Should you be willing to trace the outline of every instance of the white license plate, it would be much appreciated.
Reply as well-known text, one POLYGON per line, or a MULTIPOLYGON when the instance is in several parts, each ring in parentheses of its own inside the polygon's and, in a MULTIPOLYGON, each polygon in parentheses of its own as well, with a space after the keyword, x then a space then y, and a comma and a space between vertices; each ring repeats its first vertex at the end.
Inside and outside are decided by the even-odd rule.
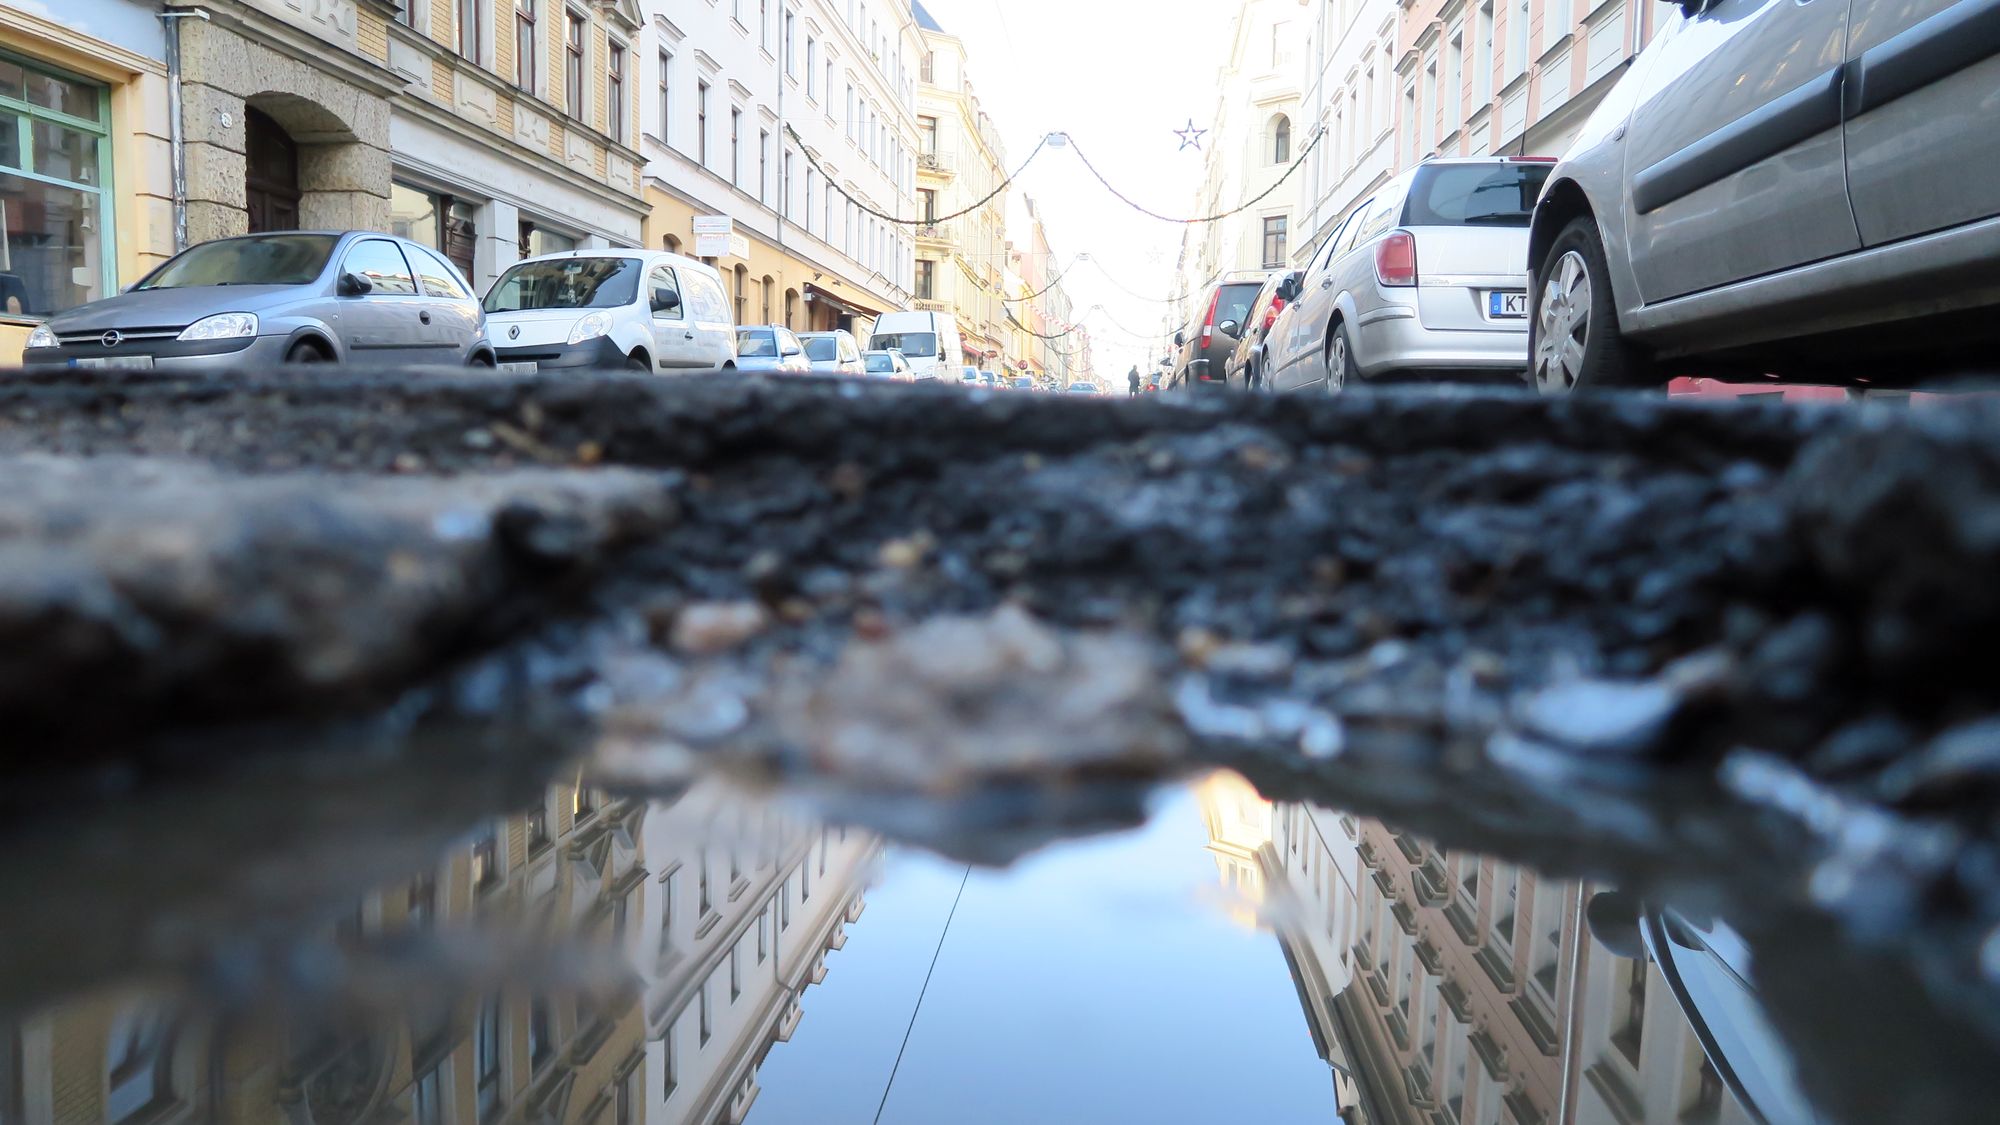
POLYGON ((1527 314, 1527 295, 1525 291, 1491 291, 1488 295, 1488 304, 1489 316, 1493 318, 1524 318, 1527 314))
POLYGON ((537 373, 539 368, 538 361, 516 361, 514 362, 501 362, 496 365, 497 372, 505 374, 526 374, 537 373))
POLYGON ((78 358, 74 362, 76 366, 84 368, 119 369, 152 369, 154 365, 154 357, 147 355, 78 358))

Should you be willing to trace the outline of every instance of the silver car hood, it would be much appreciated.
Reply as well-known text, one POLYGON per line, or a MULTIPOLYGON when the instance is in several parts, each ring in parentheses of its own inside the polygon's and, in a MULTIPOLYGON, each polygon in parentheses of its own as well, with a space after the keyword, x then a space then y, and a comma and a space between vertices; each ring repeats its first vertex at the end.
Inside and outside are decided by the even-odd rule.
POLYGON ((50 330, 60 335, 116 329, 183 328, 209 315, 230 312, 261 313, 314 295, 318 286, 275 285, 205 286, 136 290, 87 304, 53 316, 46 322, 50 330))

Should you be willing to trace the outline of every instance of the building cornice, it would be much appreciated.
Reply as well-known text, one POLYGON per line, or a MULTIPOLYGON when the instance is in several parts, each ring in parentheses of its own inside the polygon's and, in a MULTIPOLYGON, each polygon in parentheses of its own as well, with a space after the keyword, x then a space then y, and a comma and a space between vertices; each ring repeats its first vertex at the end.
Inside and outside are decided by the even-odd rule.
POLYGON ((210 23, 292 58, 296 58, 384 98, 392 98, 404 91, 406 82, 398 72, 337 41, 296 26, 234 0, 205 0, 198 4, 168 4, 165 10, 174 11, 199 9, 208 13, 210 23))

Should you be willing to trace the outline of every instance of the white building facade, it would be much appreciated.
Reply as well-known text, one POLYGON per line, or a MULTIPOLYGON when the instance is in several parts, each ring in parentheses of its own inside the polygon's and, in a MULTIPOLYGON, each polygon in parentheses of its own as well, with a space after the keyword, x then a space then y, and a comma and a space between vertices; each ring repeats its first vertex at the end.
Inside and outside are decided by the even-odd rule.
POLYGON ((915 217, 915 67, 921 46, 907 0, 645 0, 645 39, 635 77, 640 87, 646 194, 652 209, 647 245, 697 255, 696 217, 727 217, 732 230, 728 246, 702 256, 723 271, 741 323, 783 323, 799 330, 846 328, 863 336, 876 314, 909 307, 914 270, 913 228, 883 219, 915 217))
POLYGON ((1309 261, 1313 250, 1359 201, 1393 174, 1395 163, 1395 118, 1389 92, 1393 82, 1398 9, 1393 0, 1315 0, 1311 32, 1305 48, 1302 111, 1305 133, 1323 129, 1326 134, 1301 171, 1298 194, 1299 234, 1293 241, 1291 259, 1296 266, 1309 261))

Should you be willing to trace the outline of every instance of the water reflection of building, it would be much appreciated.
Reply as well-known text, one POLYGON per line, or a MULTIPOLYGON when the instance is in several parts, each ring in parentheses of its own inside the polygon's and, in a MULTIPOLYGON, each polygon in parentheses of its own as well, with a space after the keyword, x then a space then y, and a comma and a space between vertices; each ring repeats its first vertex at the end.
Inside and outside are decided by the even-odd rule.
POLYGON ((825 976, 824 953, 844 943, 844 925, 860 914, 862 883, 877 842, 863 833, 810 827, 761 811, 751 815, 701 786, 673 803, 607 798, 587 786, 552 786, 540 808, 483 825, 433 867, 363 899, 298 954, 305 976, 343 956, 377 964, 320 1019, 266 1005, 222 1020, 158 993, 104 992, 0 1027, 0 1125, 172 1125, 183 1121, 337 1123, 694 1123, 741 1120, 756 1095, 756 1066, 799 1023, 799 993, 825 976), (492 988, 426 987, 393 952, 421 947, 433 935, 458 952, 455 974, 499 942, 616 949, 627 964, 610 972, 534 976, 516 971, 492 988))
MULTIPOLYGON (((1730 1098, 1651 963, 1621 958, 1590 937, 1580 915, 1584 888, 1490 857, 1447 851, 1382 824, 1303 804, 1266 805, 1265 843, 1256 848, 1263 915, 1278 932, 1316 1042, 1340 1084, 1352 1077, 1356 1098, 1340 1100, 1347 1121, 1372 1125, 1638 1125, 1746 1125, 1751 1119, 1730 1098)), ((1241 804, 1247 784, 1232 779, 1210 783, 1204 808, 1241 804)), ((1236 811, 1209 823, 1234 825, 1224 850, 1235 855, 1257 834, 1241 827, 1247 813, 1236 811)))

